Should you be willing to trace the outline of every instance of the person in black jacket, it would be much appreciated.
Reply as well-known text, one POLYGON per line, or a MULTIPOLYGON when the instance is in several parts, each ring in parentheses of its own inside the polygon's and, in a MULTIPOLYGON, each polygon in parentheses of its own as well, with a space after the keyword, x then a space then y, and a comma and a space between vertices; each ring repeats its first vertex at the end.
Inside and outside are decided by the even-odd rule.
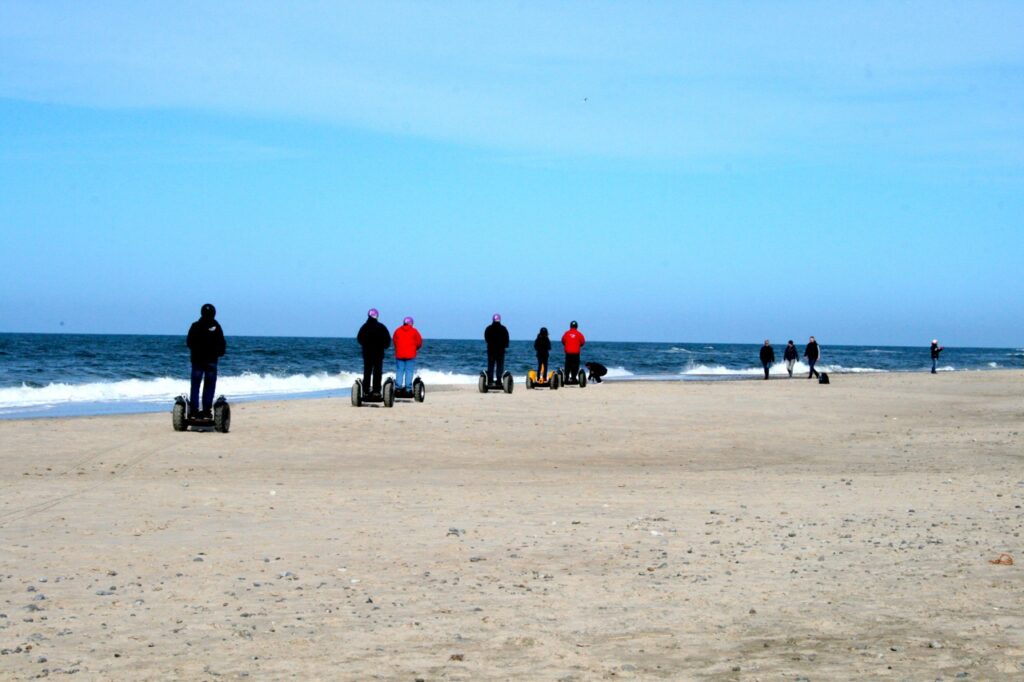
POLYGON ((201 418, 211 418, 216 386, 218 360, 226 353, 226 343, 222 328, 215 318, 216 310, 212 304, 206 303, 201 308, 201 318, 191 325, 187 336, 186 345, 190 349, 191 369, 191 382, 190 401, 191 409, 196 411, 199 406, 200 386, 202 384, 202 411, 197 415, 201 418))
POLYGON ((504 362, 506 350, 509 345, 509 335, 506 327, 501 324, 501 315, 496 313, 492 317, 492 323, 485 329, 484 336, 487 347, 487 370, 488 382, 493 385, 498 377, 499 381, 504 372, 504 362))
POLYGON ((769 377, 770 368, 775 361, 775 356, 773 348, 770 344, 769 340, 765 338, 764 345, 761 347, 759 356, 764 372, 764 379, 768 381, 769 377))
POLYGON ((807 360, 810 368, 808 376, 808 380, 812 377, 818 377, 819 373, 815 370, 815 365, 820 358, 821 353, 820 348, 817 343, 814 336, 810 336, 803 355, 807 360))
POLYGON ((538 379, 542 381, 546 380, 549 355, 551 348, 551 343, 548 331, 546 327, 542 327, 539 332, 535 340, 534 345, 538 363, 537 374, 538 379))
POLYGON ((940 346, 937 338, 932 340, 930 350, 930 354, 932 363, 931 372, 933 374, 937 374, 937 366, 940 354, 945 348, 940 346))
POLYGON ((379 395, 381 391, 382 370, 385 352, 391 346, 391 336, 389 330, 378 320, 379 314, 377 308, 371 308, 367 314, 367 319, 361 327, 357 335, 357 341, 362 348, 363 362, 363 390, 372 395, 379 395))
POLYGON ((602 383, 602 377, 606 375, 608 371, 607 368, 603 364, 595 362, 587 362, 583 364, 587 369, 589 374, 587 378, 596 383, 602 383))
POLYGON ((795 364, 798 358, 798 352, 793 340, 789 340, 787 346, 784 351, 784 359, 786 364, 786 368, 790 378, 792 378, 795 364))

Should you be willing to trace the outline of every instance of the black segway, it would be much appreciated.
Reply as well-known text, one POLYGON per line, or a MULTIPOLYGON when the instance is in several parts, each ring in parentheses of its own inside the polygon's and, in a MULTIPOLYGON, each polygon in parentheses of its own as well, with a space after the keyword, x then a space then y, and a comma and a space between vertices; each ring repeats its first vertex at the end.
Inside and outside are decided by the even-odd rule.
POLYGON ((425 385, 421 378, 417 376, 413 381, 412 389, 395 389, 394 395, 394 399, 405 401, 412 400, 419 403, 425 402, 425 385))
POLYGON ((514 386, 514 380, 511 372, 506 371, 501 376, 500 381, 492 382, 488 381, 488 377, 486 372, 480 372, 478 380, 478 389, 480 393, 486 393, 490 391, 502 391, 507 394, 512 394, 514 386))
POLYGON ((575 385, 581 388, 585 388, 587 384, 586 372, 582 367, 577 373, 577 377, 575 380, 571 379, 567 371, 562 368, 558 370, 561 386, 571 386, 575 385))
POLYGON ((381 404, 388 409, 394 405, 396 394, 394 380, 389 377, 383 383, 382 390, 378 393, 364 391, 363 383, 361 379, 357 379, 354 384, 351 391, 351 404, 355 407, 360 407, 366 404, 381 404))
POLYGON ((231 414, 230 405, 223 395, 217 398, 214 404, 212 417, 207 417, 198 410, 193 410, 188 396, 183 394, 176 397, 172 411, 172 424, 175 431, 186 431, 190 427, 202 430, 213 428, 216 432, 226 433, 230 430, 231 414))

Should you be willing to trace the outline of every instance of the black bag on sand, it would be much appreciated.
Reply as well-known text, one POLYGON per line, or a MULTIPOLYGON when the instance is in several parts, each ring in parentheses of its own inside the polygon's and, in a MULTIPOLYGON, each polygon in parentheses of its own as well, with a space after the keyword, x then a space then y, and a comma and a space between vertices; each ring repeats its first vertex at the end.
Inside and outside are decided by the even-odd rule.
POLYGON ((818 382, 820 384, 829 384, 830 382, 828 374, 824 372, 822 372, 819 377, 818 382))

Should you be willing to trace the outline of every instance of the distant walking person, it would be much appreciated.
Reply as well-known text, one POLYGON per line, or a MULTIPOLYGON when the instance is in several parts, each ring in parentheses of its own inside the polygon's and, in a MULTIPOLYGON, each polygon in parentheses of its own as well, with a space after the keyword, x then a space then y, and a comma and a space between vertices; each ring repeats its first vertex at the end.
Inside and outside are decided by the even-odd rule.
POLYGON ((795 364, 798 358, 798 352, 793 340, 789 340, 787 346, 784 351, 784 358, 786 365, 786 367, 789 377, 792 378, 795 364))
POLYGON ((820 358, 821 353, 820 348, 816 341, 814 336, 810 336, 803 355, 807 359, 809 366, 809 370, 808 379, 819 376, 819 374, 815 368, 815 365, 820 358))
POLYGON ((940 354, 945 348, 940 346, 937 339, 933 339, 931 343, 930 352, 932 364, 931 371, 932 375, 937 373, 937 365, 940 354))
POLYGON ((774 350, 768 339, 765 339, 764 344, 761 348, 759 356, 764 372, 764 379, 768 381, 771 366, 775 361, 775 357, 774 350))
POLYGON ((422 346, 422 338, 420 332, 413 326, 414 322, 413 317, 405 317, 401 326, 395 330, 393 337, 396 360, 396 390, 402 390, 411 391, 415 370, 415 359, 418 351, 422 346))
POLYGON ((191 379, 190 404, 192 410, 198 410, 200 397, 200 387, 202 384, 202 411, 197 415, 201 418, 211 418, 217 379, 218 360, 226 353, 226 343, 222 328, 216 319, 216 308, 208 302, 201 307, 201 318, 191 325, 187 337, 186 345, 190 349, 191 369, 191 379))
POLYGON ((561 341, 565 351, 566 372, 570 381, 575 382, 578 380, 578 375, 580 368, 580 353, 582 348, 585 344, 585 338, 583 334, 578 331, 578 324, 574 319, 570 324, 570 329, 563 334, 561 341))
POLYGON ((539 331, 534 343, 535 350, 538 364, 537 373, 537 377, 542 381, 546 381, 548 368, 549 355, 551 348, 551 342, 549 337, 549 333, 546 327, 542 327, 539 331))
POLYGON ((487 347, 487 369, 488 383, 493 384, 500 379, 504 372, 504 363, 506 350, 509 345, 509 334, 507 328, 502 325, 500 314, 495 313, 492 317, 492 323, 485 329, 484 336, 487 347))
POLYGON ((391 346, 391 335, 386 326, 379 322, 379 311, 372 307, 367 314, 367 319, 358 331, 357 341, 361 347, 363 358, 363 390, 370 395, 379 396, 381 392, 381 382, 385 351, 391 346))

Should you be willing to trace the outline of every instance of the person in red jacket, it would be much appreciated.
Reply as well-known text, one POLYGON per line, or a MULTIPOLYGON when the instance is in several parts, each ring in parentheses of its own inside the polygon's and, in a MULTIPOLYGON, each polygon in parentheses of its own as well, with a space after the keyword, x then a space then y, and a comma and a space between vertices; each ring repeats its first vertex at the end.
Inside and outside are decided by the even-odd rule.
POLYGON ((415 359, 418 351, 422 346, 422 338, 419 332, 413 325, 414 321, 412 317, 405 317, 402 325, 395 330, 393 338, 396 360, 396 389, 411 391, 413 379, 415 372, 415 359))
POLYGON ((585 344, 585 338, 583 334, 578 331, 578 324, 574 319, 570 324, 570 329, 563 334, 561 341, 565 350, 565 360, 566 370, 569 380, 574 382, 578 380, 577 376, 580 368, 580 353, 581 349, 585 344))

